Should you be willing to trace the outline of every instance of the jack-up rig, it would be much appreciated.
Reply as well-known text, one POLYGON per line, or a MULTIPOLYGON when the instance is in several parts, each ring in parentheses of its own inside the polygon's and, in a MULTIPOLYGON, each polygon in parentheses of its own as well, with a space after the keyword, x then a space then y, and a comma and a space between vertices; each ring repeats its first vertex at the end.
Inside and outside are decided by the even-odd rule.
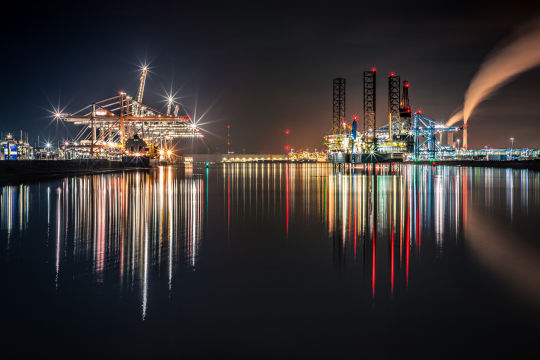
POLYGON ((179 105, 170 94, 167 98, 167 109, 165 113, 142 102, 148 70, 148 66, 142 66, 140 70, 139 86, 136 99, 121 91, 115 96, 94 102, 73 113, 64 114, 59 112, 54 114, 55 118, 73 124, 83 126, 72 142, 65 141, 64 146, 64 152, 69 152, 72 158, 103 158, 116 159, 125 156, 144 156, 163 159, 172 155, 172 141, 179 138, 202 138, 203 135, 197 125, 188 114, 179 115, 179 105))
POLYGON ((376 118, 376 69, 372 67, 371 71, 364 71, 363 78, 363 128, 358 130, 358 116, 353 116, 350 126, 345 119, 345 86, 346 82, 344 78, 337 78, 333 80, 333 119, 332 133, 326 136, 324 142, 327 147, 327 158, 330 163, 366 163, 390 161, 398 161, 418 159, 439 159, 451 157, 456 150, 450 146, 442 145, 440 140, 443 133, 447 133, 448 140, 452 134, 461 130, 460 127, 447 126, 424 115, 420 110, 412 113, 409 98, 409 84, 406 80, 401 83, 400 77, 392 72, 388 78, 388 123, 378 128, 376 118))

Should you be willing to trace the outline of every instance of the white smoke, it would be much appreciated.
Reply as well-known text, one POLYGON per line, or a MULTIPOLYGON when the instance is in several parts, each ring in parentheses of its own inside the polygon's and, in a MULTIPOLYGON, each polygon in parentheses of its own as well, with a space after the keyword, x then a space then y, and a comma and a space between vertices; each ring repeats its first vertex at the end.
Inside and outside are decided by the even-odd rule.
POLYGON ((453 114, 445 125, 450 126, 451 126, 463 119, 463 110, 462 109, 453 114))
POLYGON ((483 101, 493 94, 496 90, 520 74, 537 66, 540 65, 540 19, 537 19, 519 32, 513 35, 512 40, 508 44, 493 52, 483 64, 482 64, 472 80, 465 94, 464 108, 462 114, 459 112, 455 114, 448 120, 447 125, 451 125, 463 119, 466 125, 475 108, 483 101))

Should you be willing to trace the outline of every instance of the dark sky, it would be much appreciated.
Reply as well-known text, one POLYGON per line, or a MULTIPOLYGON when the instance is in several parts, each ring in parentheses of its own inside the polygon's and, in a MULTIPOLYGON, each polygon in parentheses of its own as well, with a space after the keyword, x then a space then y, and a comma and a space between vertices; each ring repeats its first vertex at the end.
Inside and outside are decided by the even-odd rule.
MULTIPOLYGON (((64 137, 67 131, 62 124, 51 123, 47 110, 58 103, 68 111, 73 111, 96 100, 110 96, 122 89, 135 96, 138 83, 137 66, 144 61, 150 62, 151 70, 145 93, 145 103, 165 107, 160 97, 172 85, 192 112, 197 104, 198 115, 210 108, 203 121, 211 122, 204 127, 218 136, 207 135, 207 141, 223 150, 226 123, 231 123, 234 151, 277 152, 284 146, 284 129, 291 129, 289 143, 295 148, 321 148, 322 136, 331 129, 332 79, 339 76, 347 78, 347 117, 362 113, 362 72, 374 66, 378 69, 378 124, 385 122, 387 73, 394 71, 411 83, 410 96, 414 111, 420 109, 431 117, 443 121, 463 102, 463 95, 472 77, 488 53, 515 29, 540 13, 540 6, 516 0, 500 6, 497 2, 458 1, 445 3, 433 1, 310 2, 219 2, 189 1, 163 2, 150 0, 146 2, 72 2, 67 4, 51 1, 38 5, 20 2, 3 9, 2 30, 2 131, 25 129, 34 137, 64 137)), ((478 147, 487 144, 497 147, 506 146, 511 135, 519 146, 540 147, 540 69, 534 69, 500 90, 495 97, 483 104, 470 120, 470 147, 478 147)))

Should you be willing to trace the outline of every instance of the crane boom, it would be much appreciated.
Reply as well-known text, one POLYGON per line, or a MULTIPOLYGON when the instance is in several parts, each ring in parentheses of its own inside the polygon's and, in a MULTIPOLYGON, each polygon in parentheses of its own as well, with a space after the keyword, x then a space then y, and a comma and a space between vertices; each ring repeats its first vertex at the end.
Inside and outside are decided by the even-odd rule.
MULTIPOLYGON (((140 79, 140 82, 137 97, 137 103, 142 105, 143 96, 144 92, 145 82, 148 70, 148 68, 145 64, 142 68, 140 79)), ((140 115, 140 112, 141 108, 138 104, 137 109, 137 114, 135 115, 140 115)))

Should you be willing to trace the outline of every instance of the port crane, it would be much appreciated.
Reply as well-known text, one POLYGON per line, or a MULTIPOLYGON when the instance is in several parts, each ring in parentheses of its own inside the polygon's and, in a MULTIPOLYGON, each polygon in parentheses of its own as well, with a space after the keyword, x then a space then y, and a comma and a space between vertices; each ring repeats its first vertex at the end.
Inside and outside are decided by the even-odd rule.
POLYGON ((75 125, 83 126, 70 146, 89 149, 91 158, 103 153, 127 153, 125 146, 127 139, 137 135, 151 146, 162 144, 164 139, 168 141, 182 137, 195 138, 203 137, 201 132, 188 115, 179 115, 179 106, 175 103, 174 114, 170 114, 174 100, 171 96, 168 98, 167 111, 163 112, 149 105, 143 103, 143 99, 148 67, 144 65, 141 70, 138 92, 135 99, 122 90, 114 96, 94 102, 72 113, 60 114, 55 114, 56 118, 75 125))

